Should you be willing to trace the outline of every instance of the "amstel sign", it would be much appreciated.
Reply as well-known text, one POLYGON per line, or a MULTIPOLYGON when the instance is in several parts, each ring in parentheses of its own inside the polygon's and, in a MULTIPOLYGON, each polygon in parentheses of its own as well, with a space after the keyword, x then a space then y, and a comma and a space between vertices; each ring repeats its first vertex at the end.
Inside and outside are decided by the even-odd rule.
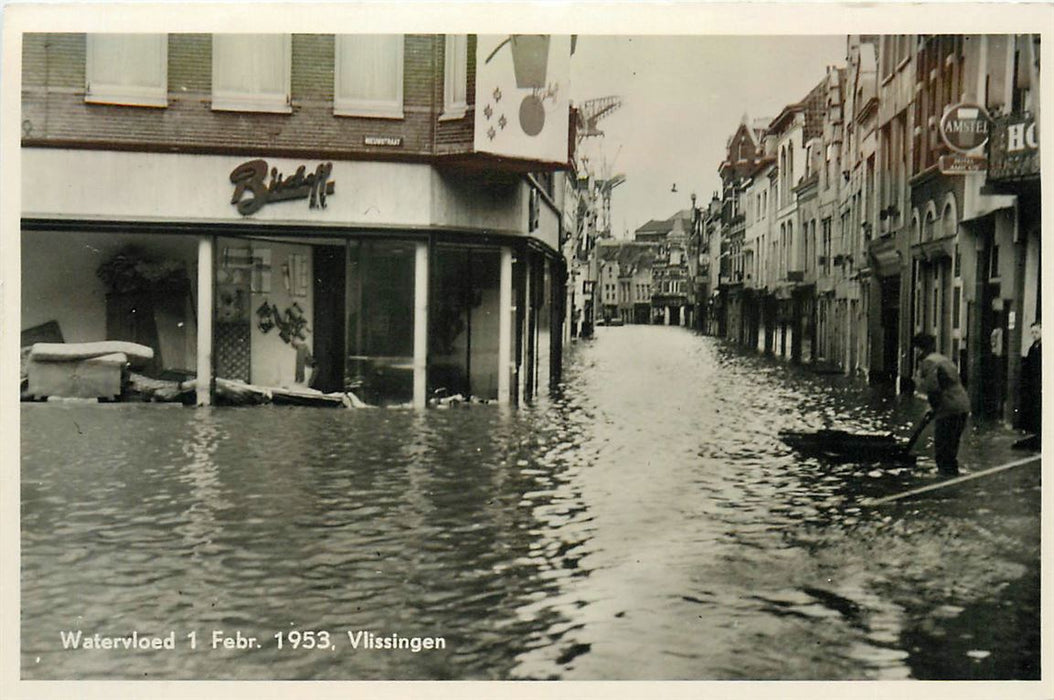
POLYGON ((982 105, 970 103, 959 103, 948 107, 945 111, 940 123, 940 131, 943 142, 955 153, 939 157, 939 168, 941 173, 947 175, 961 175, 984 172, 987 167, 987 158, 983 147, 988 143, 992 127, 992 120, 982 105))
POLYGON ((946 145, 953 150, 965 154, 970 154, 982 148, 988 141, 991 130, 992 120, 982 105, 968 103, 960 103, 948 107, 940 123, 940 133, 946 145))

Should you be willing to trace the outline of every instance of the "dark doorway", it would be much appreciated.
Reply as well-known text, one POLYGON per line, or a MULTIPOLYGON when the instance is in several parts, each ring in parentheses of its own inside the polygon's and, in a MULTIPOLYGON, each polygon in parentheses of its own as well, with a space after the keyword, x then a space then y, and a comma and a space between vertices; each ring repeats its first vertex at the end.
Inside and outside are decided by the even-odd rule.
POLYGON ((981 370, 980 413, 984 419, 998 419, 1002 413, 1005 394, 1008 337, 1006 301, 1000 298, 1001 287, 999 283, 989 283, 984 286, 985 293, 981 301, 981 370))
POLYGON ((900 276, 883 277, 880 281, 881 329, 881 366, 871 371, 872 382, 892 385, 896 378, 899 353, 899 316, 900 294, 900 276))
POLYGON ((344 302, 345 298, 345 246, 314 246, 314 282, 313 290, 314 304, 313 335, 314 345, 313 352, 317 366, 310 386, 325 392, 344 390, 345 322, 344 302))

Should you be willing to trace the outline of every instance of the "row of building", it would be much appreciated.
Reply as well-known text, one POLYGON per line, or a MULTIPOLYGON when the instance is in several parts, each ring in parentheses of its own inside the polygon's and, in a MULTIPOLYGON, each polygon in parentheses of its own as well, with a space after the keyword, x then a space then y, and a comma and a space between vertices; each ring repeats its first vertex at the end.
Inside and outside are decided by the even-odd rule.
POLYGON ((432 398, 450 394, 512 404, 528 401, 558 379, 565 326, 565 240, 577 217, 577 178, 567 176, 574 139, 568 87, 572 37, 540 35, 131 34, 31 33, 21 36, 21 326, 23 347, 38 341, 130 340, 155 349, 147 375, 162 378, 197 377, 198 404, 210 403, 217 377, 273 387, 307 384, 322 392, 353 391, 369 403, 426 405, 432 398), (314 373, 304 373, 305 355, 313 356, 314 373))
POLYGON ((1029 327, 1041 319, 1041 240, 1039 138, 1039 35, 856 35, 847 37, 845 66, 830 66, 813 89, 772 118, 744 118, 730 138, 719 169, 723 190, 694 211, 688 254, 698 265, 693 281, 698 329, 788 360, 833 368, 900 391, 911 390, 916 361, 911 348, 912 335, 924 332, 936 337, 938 350, 956 362, 969 390, 975 415, 1018 424, 1022 358, 1030 344, 1029 327))

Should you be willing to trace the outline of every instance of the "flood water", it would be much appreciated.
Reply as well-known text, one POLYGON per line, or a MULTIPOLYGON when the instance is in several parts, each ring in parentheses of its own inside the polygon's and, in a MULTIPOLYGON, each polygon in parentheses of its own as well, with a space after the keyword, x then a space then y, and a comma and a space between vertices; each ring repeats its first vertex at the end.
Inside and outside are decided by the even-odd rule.
MULTIPOLYGON (((919 401, 884 398, 844 379, 816 376, 674 327, 608 327, 568 351, 564 386, 554 397, 517 412, 484 405, 444 410, 341 410, 283 407, 193 409, 161 406, 42 404, 22 406, 22 678, 334 679, 1038 679, 1040 470, 1033 465, 880 508, 860 507, 862 497, 892 494, 934 480, 931 458, 912 469, 826 463, 797 456, 777 437, 780 429, 842 428, 909 432, 925 408, 919 401), (63 649, 62 632, 115 637, 174 635, 175 649, 63 649), (442 637, 445 648, 418 651, 354 648, 347 632, 371 631, 378 639, 442 637), (260 648, 212 648, 213 632, 256 638, 260 648)), ((1006 432, 987 428, 966 434, 961 459, 967 472, 1020 458, 1006 432)), ((931 456, 928 430, 920 449, 931 456)))

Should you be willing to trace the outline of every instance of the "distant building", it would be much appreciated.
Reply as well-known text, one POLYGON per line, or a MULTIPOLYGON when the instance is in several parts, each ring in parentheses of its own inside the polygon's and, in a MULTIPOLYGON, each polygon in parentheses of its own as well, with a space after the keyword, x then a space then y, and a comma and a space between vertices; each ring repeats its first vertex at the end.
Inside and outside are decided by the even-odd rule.
POLYGON ((694 209, 684 209, 665 220, 651 220, 635 231, 634 239, 639 243, 647 243, 656 245, 655 259, 652 263, 652 292, 651 301, 653 322, 667 325, 694 326, 693 314, 695 303, 694 283, 689 274, 688 248, 695 218, 694 209))
POLYGON ((597 248, 599 264, 602 274, 604 301, 603 318, 607 321, 617 317, 625 323, 646 324, 651 323, 651 304, 653 280, 653 266, 658 248, 657 244, 607 239, 601 241, 597 248))
POLYGON ((753 120, 744 114, 738 127, 727 143, 725 157, 719 166, 719 172, 722 182, 721 241, 718 298, 722 308, 719 313, 727 336, 744 345, 753 345, 752 323, 749 318, 755 294, 750 287, 745 286, 745 260, 750 259, 753 252, 747 248, 746 231, 747 188, 759 160, 766 152, 762 141, 767 120, 753 120))
POLYGON ((721 201, 719 193, 715 192, 707 206, 700 208, 698 263, 698 273, 696 281, 697 297, 697 306, 699 310, 699 327, 705 334, 720 336, 724 335, 725 320, 724 313, 724 306, 719 285, 719 275, 721 267, 721 201))

